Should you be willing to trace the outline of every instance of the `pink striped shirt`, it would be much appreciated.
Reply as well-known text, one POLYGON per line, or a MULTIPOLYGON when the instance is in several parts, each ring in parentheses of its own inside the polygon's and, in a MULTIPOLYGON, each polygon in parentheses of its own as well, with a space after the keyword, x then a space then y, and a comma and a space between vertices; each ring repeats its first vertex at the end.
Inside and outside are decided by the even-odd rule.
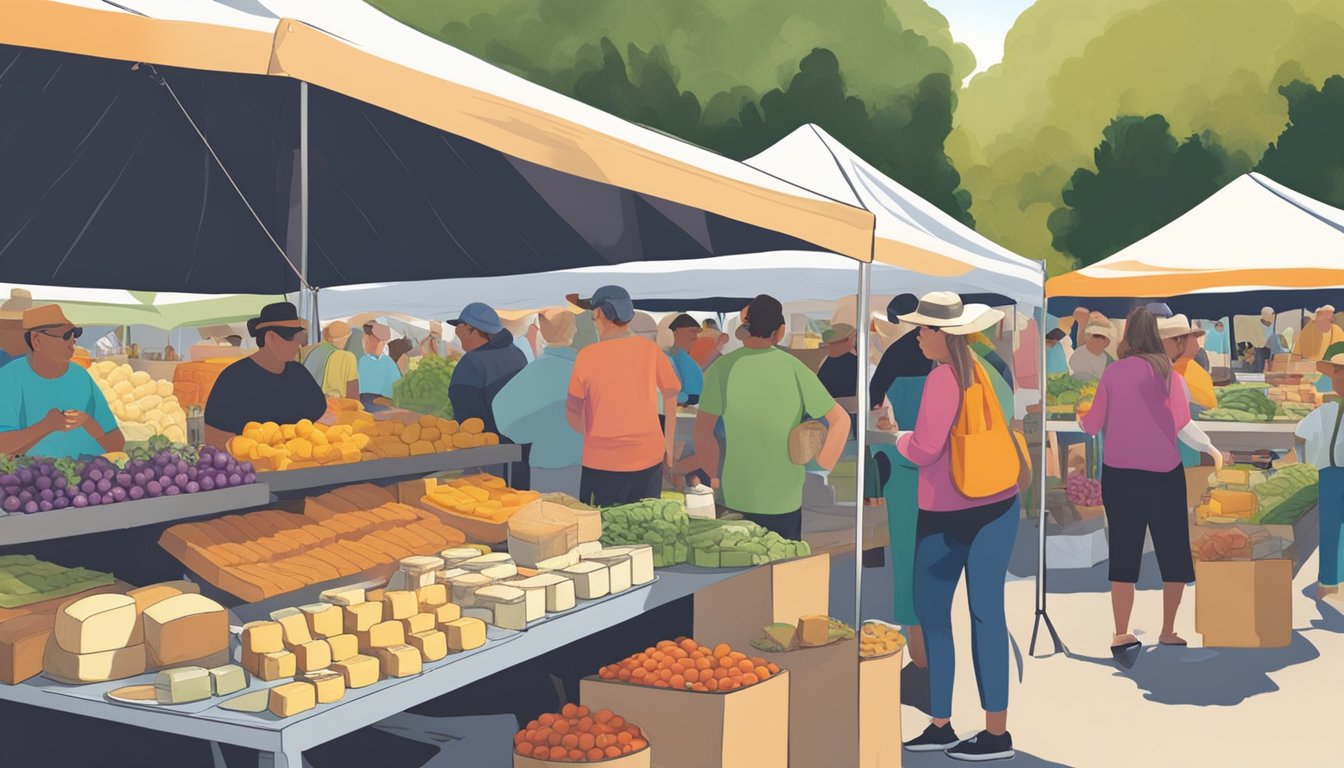
POLYGON ((1173 374, 1169 386, 1156 375, 1148 361, 1138 357, 1130 357, 1111 364, 1101 377, 1091 410, 1080 421, 1081 430, 1090 435, 1103 434, 1103 460, 1105 465, 1121 469, 1133 469, 1162 473, 1169 472, 1181 464, 1176 435, 1191 421, 1189 391, 1182 377, 1173 374))
POLYGON ((962 394, 951 365, 937 365, 929 375, 925 384, 914 431, 903 435, 897 441, 897 451, 919 468, 918 505, 920 510, 939 512, 964 510, 1011 499, 1018 493, 1017 488, 1013 487, 999 494, 984 498, 972 499, 960 493, 953 480, 951 464, 950 434, 958 414, 962 394))

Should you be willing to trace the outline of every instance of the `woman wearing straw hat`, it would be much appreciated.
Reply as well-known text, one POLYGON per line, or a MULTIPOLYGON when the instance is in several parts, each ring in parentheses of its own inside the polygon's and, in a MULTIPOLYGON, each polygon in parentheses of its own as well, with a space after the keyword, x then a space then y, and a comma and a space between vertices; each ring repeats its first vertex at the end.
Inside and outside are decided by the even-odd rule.
POLYGON ((932 722, 922 735, 904 744, 909 751, 943 751, 955 759, 973 761, 1008 759, 1014 755, 1011 735, 1006 731, 1009 679, 1008 634, 1004 612, 1004 582, 1017 531, 1019 512, 1018 484, 1021 456, 998 454, 993 466, 977 466, 955 438, 967 420, 990 422, 983 434, 1006 431, 999 403, 982 364, 970 349, 966 338, 1002 320, 1003 313, 983 305, 965 305, 955 293, 937 292, 921 297, 915 311, 899 316, 901 321, 919 326, 919 344, 924 356, 936 364, 927 377, 914 432, 902 433, 896 444, 900 454, 919 467, 918 512, 915 551, 914 601, 927 648, 932 722), (972 738, 960 742, 951 724, 954 652, 951 613, 952 599, 964 571, 972 622, 972 650, 981 705, 987 715, 985 729, 972 738), (971 467, 983 477, 995 476, 996 483, 968 482, 971 467), (1003 469, 1008 468, 1011 476, 1004 480, 1003 469))
POLYGON ((1146 538, 1150 532, 1164 584, 1162 630, 1158 641, 1165 646, 1185 646, 1185 642, 1175 631, 1174 622, 1186 584, 1195 579, 1190 547, 1185 475, 1177 445, 1180 441, 1214 457, 1215 467, 1221 468, 1224 457, 1191 418, 1189 391, 1182 377, 1173 374, 1171 358, 1163 348, 1157 320, 1145 306, 1131 311, 1125 326, 1126 355, 1106 370, 1090 408, 1080 408, 1080 426, 1087 435, 1104 434, 1102 492, 1109 531, 1109 568, 1115 629, 1111 647, 1117 659, 1123 662, 1141 645, 1128 627, 1146 538))

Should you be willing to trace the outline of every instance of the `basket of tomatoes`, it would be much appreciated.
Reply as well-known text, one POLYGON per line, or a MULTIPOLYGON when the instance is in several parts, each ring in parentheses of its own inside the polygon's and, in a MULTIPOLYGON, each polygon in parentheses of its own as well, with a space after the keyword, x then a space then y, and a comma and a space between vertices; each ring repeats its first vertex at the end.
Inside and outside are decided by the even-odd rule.
POLYGON ((559 764, 586 763, 601 763, 609 768, 647 768, 651 765, 649 744, 642 730, 608 709, 593 711, 588 707, 569 703, 558 713, 546 713, 531 721, 514 736, 514 768, 542 768, 559 764))

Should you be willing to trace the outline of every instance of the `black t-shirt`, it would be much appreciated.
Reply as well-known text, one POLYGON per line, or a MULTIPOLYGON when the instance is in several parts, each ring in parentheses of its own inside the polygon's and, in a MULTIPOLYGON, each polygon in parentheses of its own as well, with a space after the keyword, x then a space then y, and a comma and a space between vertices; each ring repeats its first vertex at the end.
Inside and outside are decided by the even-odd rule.
POLYGON ((317 420, 325 413, 327 405, 323 392, 313 377, 301 363, 289 361, 281 374, 273 374, 259 366, 250 356, 228 366, 219 376, 212 388, 205 409, 204 418, 207 425, 232 434, 240 434, 249 421, 292 424, 304 419, 317 420))
POLYGON ((818 372, 818 378, 831 396, 835 398, 848 398, 857 396, 858 366, 858 359, 855 353, 847 353, 836 357, 828 357, 823 363, 818 372))

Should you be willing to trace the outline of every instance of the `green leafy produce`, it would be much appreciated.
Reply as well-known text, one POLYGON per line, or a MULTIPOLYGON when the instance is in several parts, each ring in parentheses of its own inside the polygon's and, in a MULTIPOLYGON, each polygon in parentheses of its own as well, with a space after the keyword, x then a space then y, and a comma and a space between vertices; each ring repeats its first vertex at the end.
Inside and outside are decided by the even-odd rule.
POLYGON ((1264 524, 1292 524, 1317 501, 1319 473, 1317 469, 1309 465, 1297 464, 1280 470, 1267 480, 1254 486, 1253 490, 1257 498, 1258 513, 1253 522, 1264 524))
POLYGON ((810 546, 805 542, 788 540, 751 522, 738 521, 691 519, 687 544, 691 551, 691 564, 703 567, 745 567, 804 556, 811 554, 810 546))
POLYGON ((426 415, 447 419, 453 419, 452 406, 447 392, 457 362, 436 356, 425 356, 415 368, 393 384, 393 402, 397 407, 426 415))
POLYGON ((606 546, 649 544, 653 550, 655 567, 665 567, 687 562, 689 554, 686 539, 690 518, 679 503, 657 499, 648 499, 632 504, 602 509, 602 543, 606 546))
POLYGON ((1080 402, 1090 400, 1095 396, 1096 388, 1096 382, 1083 382, 1066 373, 1051 374, 1047 380, 1047 407, 1060 411, 1072 411, 1080 402))
POLYGON ((1199 416, 1200 420, 1217 421, 1256 422, 1271 421, 1279 412, 1279 406, 1267 397, 1262 387, 1240 386, 1215 389, 1218 400, 1218 407, 1204 411, 1199 416))
POLYGON ((68 568, 39 560, 32 555, 0 555, 0 608, 16 608, 47 600, 71 595, 101 586, 112 584, 115 578, 111 575, 82 568, 68 568))

